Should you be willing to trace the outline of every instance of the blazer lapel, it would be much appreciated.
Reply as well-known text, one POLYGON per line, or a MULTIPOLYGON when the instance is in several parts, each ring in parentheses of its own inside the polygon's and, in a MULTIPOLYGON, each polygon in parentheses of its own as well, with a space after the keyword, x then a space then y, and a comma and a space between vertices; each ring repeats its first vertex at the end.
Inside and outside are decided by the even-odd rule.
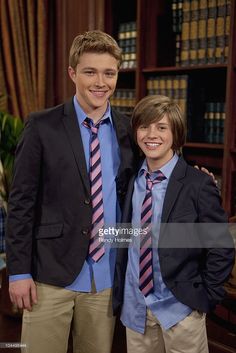
POLYGON ((162 213, 162 223, 166 223, 168 220, 170 213, 181 190, 183 186, 181 179, 185 176, 187 164, 186 163, 181 156, 175 167, 171 175, 166 192, 162 213))
POLYGON ((65 103, 64 108, 64 112, 63 121, 73 153, 74 154, 78 169, 82 179, 83 183, 88 195, 90 195, 90 184, 88 175, 87 170, 86 163, 83 146, 80 130, 79 126, 78 125, 76 114, 72 101, 65 103))

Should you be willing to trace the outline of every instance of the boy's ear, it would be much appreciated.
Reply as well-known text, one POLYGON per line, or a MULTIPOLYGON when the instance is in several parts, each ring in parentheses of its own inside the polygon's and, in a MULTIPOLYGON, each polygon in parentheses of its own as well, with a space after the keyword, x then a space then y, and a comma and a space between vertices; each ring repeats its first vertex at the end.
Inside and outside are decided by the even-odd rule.
POLYGON ((76 71, 70 66, 68 68, 68 73, 72 81, 75 82, 76 75, 76 71))

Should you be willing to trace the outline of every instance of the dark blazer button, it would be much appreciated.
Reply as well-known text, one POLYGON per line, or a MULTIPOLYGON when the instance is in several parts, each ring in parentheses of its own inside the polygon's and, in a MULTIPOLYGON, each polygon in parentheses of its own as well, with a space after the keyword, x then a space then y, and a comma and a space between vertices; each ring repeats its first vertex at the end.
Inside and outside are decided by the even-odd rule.
POLYGON ((84 202, 84 204, 89 205, 90 203, 90 199, 85 199, 84 202))
POLYGON ((80 232, 84 235, 88 235, 89 231, 88 229, 84 229, 80 232))
POLYGON ((120 189, 118 191, 117 189, 117 194, 121 196, 125 196, 126 195, 126 191, 124 191, 120 189))

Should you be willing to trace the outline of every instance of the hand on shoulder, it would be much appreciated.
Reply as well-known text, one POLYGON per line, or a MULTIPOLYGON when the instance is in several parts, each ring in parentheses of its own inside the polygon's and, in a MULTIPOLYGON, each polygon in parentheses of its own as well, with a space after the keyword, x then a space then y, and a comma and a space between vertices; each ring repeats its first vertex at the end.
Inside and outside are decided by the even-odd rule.
POLYGON ((201 167, 200 169, 198 165, 195 165, 194 168, 198 169, 212 177, 213 180, 216 185, 217 185, 217 181, 213 173, 208 170, 207 168, 203 167, 201 167))

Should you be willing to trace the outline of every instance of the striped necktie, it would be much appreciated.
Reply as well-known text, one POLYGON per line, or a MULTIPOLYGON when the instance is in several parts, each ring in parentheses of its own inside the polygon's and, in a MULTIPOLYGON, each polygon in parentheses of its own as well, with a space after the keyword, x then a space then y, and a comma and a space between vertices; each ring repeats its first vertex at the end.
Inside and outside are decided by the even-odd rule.
POLYGON ((146 185, 146 194, 142 205, 141 216, 141 227, 145 228, 146 232, 141 236, 140 243, 139 276, 139 288, 145 297, 153 291, 154 286, 153 277, 152 254, 152 232, 151 228, 152 214, 152 189, 154 184, 159 183, 167 178, 158 169, 156 178, 153 180, 151 180, 150 175, 147 171, 145 171, 146 185))
POLYGON ((101 160, 100 145, 98 137, 98 130, 103 120, 94 126, 90 118, 86 118, 83 123, 85 127, 91 129, 90 155, 90 177, 91 191, 92 213, 92 224, 90 240, 89 247, 89 256, 96 262, 98 262, 105 252, 103 237, 99 236, 99 229, 102 229, 104 226, 104 212, 103 205, 102 182, 102 175, 101 160))

